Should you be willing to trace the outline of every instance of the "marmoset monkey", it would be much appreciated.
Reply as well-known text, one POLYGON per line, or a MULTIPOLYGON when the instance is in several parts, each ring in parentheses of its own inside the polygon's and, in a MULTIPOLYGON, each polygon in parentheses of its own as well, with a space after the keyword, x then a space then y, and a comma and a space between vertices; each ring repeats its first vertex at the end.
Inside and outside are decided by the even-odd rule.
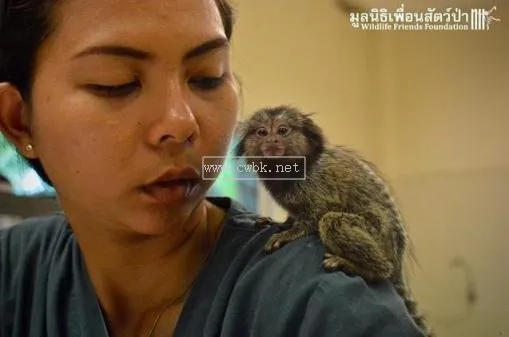
MULTIPOLYGON (((255 161, 276 163, 289 167, 296 165, 299 159, 284 157, 295 156, 305 156, 305 179, 262 179, 263 184, 275 201, 288 212, 288 218, 284 223, 288 228, 274 234, 267 243, 265 249, 269 253, 292 241, 310 234, 317 234, 326 250, 322 266, 328 271, 341 270, 347 274, 360 276, 370 283, 389 279, 405 302, 406 307, 418 326, 429 336, 433 335, 422 315, 418 313, 416 303, 411 297, 404 279, 403 262, 408 240, 401 215, 387 184, 376 166, 348 147, 329 144, 325 138, 322 129, 306 114, 291 106, 283 105, 256 111, 252 116, 239 124, 238 132, 240 139, 234 154, 240 157, 263 157, 255 161)), ((262 170, 257 173, 260 178, 267 178, 272 174, 262 170)), ((259 224, 270 222, 270 218, 262 218, 259 224)))

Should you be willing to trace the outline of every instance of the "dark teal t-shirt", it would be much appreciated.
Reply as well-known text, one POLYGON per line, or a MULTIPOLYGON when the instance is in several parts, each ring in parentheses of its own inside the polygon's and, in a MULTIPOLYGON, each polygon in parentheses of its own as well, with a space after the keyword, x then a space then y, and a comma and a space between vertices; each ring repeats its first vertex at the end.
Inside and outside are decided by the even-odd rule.
MULTIPOLYGON (((423 336, 407 313, 403 303, 389 283, 367 284, 358 277, 350 277, 341 272, 327 273, 321 269, 324 247, 314 235, 296 241, 269 255, 263 253, 263 245, 276 227, 260 229, 253 226, 256 216, 228 198, 209 198, 212 202, 228 210, 227 218, 214 251, 195 284, 182 311, 174 336, 179 337, 415 337, 423 336)), ((0 231, 0 337, 108 337, 101 310, 75 238, 63 214, 56 213, 49 216, 27 220, 13 227, 0 231)))

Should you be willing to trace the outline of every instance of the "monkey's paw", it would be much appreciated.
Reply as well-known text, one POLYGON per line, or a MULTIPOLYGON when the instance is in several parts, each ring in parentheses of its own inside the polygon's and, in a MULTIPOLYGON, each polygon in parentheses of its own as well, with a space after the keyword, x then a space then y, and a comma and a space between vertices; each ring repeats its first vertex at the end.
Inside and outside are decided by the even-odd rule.
POLYGON ((266 243, 265 248, 265 252, 270 253, 275 251, 279 249, 288 243, 295 240, 299 239, 305 235, 305 231, 298 231, 292 228, 285 231, 273 234, 266 243))
POLYGON ((368 282, 376 282, 384 280, 390 278, 392 274, 392 270, 391 266, 378 266, 375 270, 371 270, 366 268, 362 268, 350 261, 342 257, 334 255, 329 253, 325 253, 323 262, 323 266, 326 271, 331 272, 340 270, 347 274, 351 276, 359 276, 368 282))
POLYGON ((275 223, 273 219, 269 217, 260 217, 256 219, 255 224, 256 227, 263 227, 268 226, 274 223, 275 223))

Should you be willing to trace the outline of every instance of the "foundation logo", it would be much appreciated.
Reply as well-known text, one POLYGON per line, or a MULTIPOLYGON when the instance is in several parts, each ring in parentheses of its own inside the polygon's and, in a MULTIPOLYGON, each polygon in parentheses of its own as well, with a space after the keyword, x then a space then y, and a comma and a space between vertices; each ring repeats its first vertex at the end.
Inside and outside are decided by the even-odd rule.
POLYGON ((497 8, 495 5, 490 9, 476 8, 466 9, 448 7, 442 10, 435 8, 428 8, 426 12, 406 11, 404 3, 401 6, 392 12, 385 8, 373 8, 368 12, 358 12, 350 13, 350 22, 353 28, 364 30, 389 31, 462 31, 470 30, 477 31, 489 31, 492 23, 502 21, 493 15, 497 8))

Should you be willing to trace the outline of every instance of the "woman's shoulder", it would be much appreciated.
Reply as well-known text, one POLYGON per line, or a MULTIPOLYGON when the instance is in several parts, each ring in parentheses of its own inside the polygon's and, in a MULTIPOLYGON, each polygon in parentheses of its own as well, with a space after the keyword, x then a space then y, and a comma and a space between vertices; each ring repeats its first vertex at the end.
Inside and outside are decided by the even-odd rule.
MULTIPOLYGON (((356 276, 350 276, 340 271, 326 272, 322 267, 324 247, 316 235, 310 235, 296 240, 269 254, 264 251, 264 246, 271 235, 281 230, 276 225, 258 229, 255 224, 258 215, 237 208, 233 211, 228 228, 235 228, 245 236, 244 240, 238 239, 242 243, 233 251, 235 255, 228 272, 235 279, 228 300, 228 312, 247 314, 250 327, 253 331, 259 331, 253 336, 305 336, 318 335, 326 337, 340 334, 345 336, 374 335, 381 337, 418 337, 422 336, 404 307, 404 303, 389 282, 369 283, 356 276)), ((229 236, 229 242, 235 242, 235 234, 229 236)))
POLYGON ((35 217, 25 219, 18 223, 7 228, 0 230, 0 270, 3 276, 14 272, 25 260, 29 261, 31 266, 35 263, 43 264, 49 261, 54 252, 66 239, 70 234, 65 217, 60 211, 43 216, 35 217))
POLYGON ((31 246, 37 246, 40 248, 53 242, 61 238, 59 234, 69 233, 67 225, 66 218, 62 212, 55 212, 50 214, 41 216, 28 218, 23 220, 18 223, 6 228, 0 230, 0 250, 4 250, 15 245, 21 251, 31 246))

